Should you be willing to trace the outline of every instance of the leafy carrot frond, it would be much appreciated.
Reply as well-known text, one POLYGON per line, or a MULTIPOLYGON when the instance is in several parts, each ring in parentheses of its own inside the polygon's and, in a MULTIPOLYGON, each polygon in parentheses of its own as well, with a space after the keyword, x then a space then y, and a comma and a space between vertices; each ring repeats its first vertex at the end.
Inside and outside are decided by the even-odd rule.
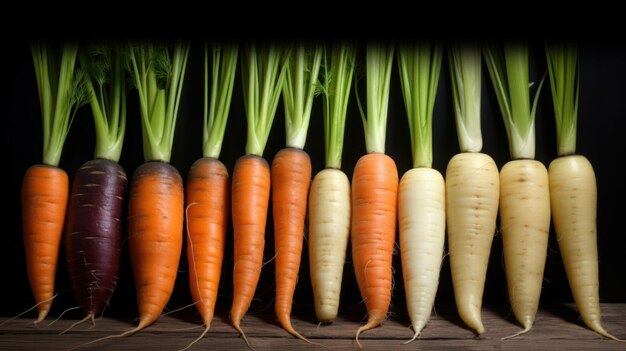
POLYGON ((90 93, 90 102, 95 124, 96 138, 95 158, 103 158, 118 162, 120 157, 124 139, 126 123, 126 85, 125 66, 128 64, 124 61, 127 56, 121 46, 111 46, 97 45, 81 51, 79 55, 81 67, 85 68, 87 89, 90 93))
POLYGON ((129 49, 130 68, 132 76, 139 93, 142 127, 144 154, 145 161, 170 161, 174 132, 185 74, 189 49, 189 43, 177 42, 172 49, 155 43, 147 42, 137 45, 131 45, 129 49))

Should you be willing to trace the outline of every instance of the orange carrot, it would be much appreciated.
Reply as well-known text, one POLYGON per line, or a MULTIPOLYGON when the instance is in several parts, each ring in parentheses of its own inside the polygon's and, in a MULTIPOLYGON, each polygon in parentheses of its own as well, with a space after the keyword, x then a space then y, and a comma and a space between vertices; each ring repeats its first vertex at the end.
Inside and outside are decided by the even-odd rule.
POLYGON ((380 153, 370 153, 360 158, 355 166, 352 181, 352 254, 357 281, 361 295, 368 311, 368 322, 357 330, 357 340, 360 333, 378 326, 386 317, 391 300, 392 280, 392 259, 395 240, 398 179, 397 168, 394 161, 387 155, 380 153))
POLYGON ((305 341, 310 342, 295 330, 291 323, 291 314, 293 298, 298 277, 303 245, 305 220, 307 212, 308 195, 311 178, 311 164, 310 157, 304 150, 315 92, 318 85, 318 76, 323 54, 322 45, 311 45, 300 42, 293 47, 287 64, 286 77, 282 88, 285 112, 286 147, 277 153, 274 157, 271 168, 275 250, 276 293, 275 312, 282 327, 291 334, 305 341))
POLYGON ((351 238, 353 260, 358 286, 368 314, 368 322, 357 329, 355 340, 360 348, 359 336, 362 332, 376 327, 382 323, 386 317, 391 300, 392 280, 392 262, 395 240, 398 186, 398 172, 394 161, 384 153, 387 115, 391 71, 394 53, 394 46, 380 43, 368 43, 366 50, 367 110, 364 110, 357 90, 357 100, 363 123, 367 153, 359 159, 353 171, 351 203, 352 207, 351 238))
POLYGON ((181 350, 186 350, 204 337, 208 331, 214 316, 223 261, 225 241, 229 215, 229 175, 227 169, 219 159, 231 101, 238 56, 238 44, 216 45, 211 46, 204 44, 204 105, 203 128, 203 157, 195 162, 188 173, 186 195, 187 247, 190 291, 194 302, 202 318, 205 328, 201 335, 181 350))
POLYGON ((182 239, 184 204, 184 198, 182 180, 178 171, 169 164, 162 162, 148 162, 141 165, 134 173, 129 199, 129 250, 135 283, 137 301, 140 318, 135 331, 139 331, 156 321, 169 299, 173 290, 179 263, 182 246, 182 239))
POLYGON ((56 270, 61 238, 64 224, 69 191, 69 182, 67 173, 59 167, 44 165, 33 165, 26 171, 23 182, 21 199, 22 203, 23 231, 28 277, 38 308, 39 314, 35 323, 41 322, 47 315, 51 307, 53 296, 56 270))
POLYGON ((188 175, 186 192, 187 212, 187 253, 189 262, 190 286, 191 294, 205 326, 209 327, 213 318, 221 272, 224 253, 224 248, 229 212, 229 176, 226 167, 217 159, 206 157, 198 160, 191 167, 188 175))
POLYGON ((291 325, 290 317, 293 299, 301 258, 304 234, 304 227, 307 208, 307 199, 311 177, 311 162, 308 154, 301 149, 285 148, 277 153, 272 161, 271 173, 276 262, 276 292, 275 311, 280 323, 288 332, 297 337, 304 339, 291 325))
POLYGON ((128 222, 129 230, 129 252, 134 276, 139 317, 139 326, 117 336, 130 335, 154 323, 162 312, 173 291, 182 249, 184 210, 184 195, 182 179, 178 170, 169 164, 181 93, 185 75, 189 44, 177 42, 171 51, 166 47, 162 50, 155 50, 158 44, 148 43, 130 48, 129 52, 132 74, 138 90, 141 111, 144 163, 135 170, 130 188, 128 222), (168 74, 167 84, 161 84, 155 70, 164 69, 168 74))
POLYGON ((38 317, 34 323, 38 323, 45 319, 51 307, 54 291, 55 277, 61 238, 63 232, 69 193, 69 180, 66 172, 58 167, 66 137, 77 108, 87 102, 89 98, 82 74, 75 74, 75 70, 78 48, 76 44, 62 44, 60 58, 52 54, 58 52, 49 48, 47 44, 35 42, 31 48, 39 96, 43 128, 43 163, 31 166, 24 174, 21 197, 23 228, 23 236, 28 277, 38 310, 38 317))
POLYGON ((254 155, 247 155, 239 158, 235 165, 232 181, 232 217, 234 233, 234 260, 233 283, 233 301, 230 313, 231 320, 235 328, 243 335, 240 325, 242 319, 250 305, 260 277, 265 243, 265 231, 270 192, 270 170, 267 161, 261 157, 254 155))

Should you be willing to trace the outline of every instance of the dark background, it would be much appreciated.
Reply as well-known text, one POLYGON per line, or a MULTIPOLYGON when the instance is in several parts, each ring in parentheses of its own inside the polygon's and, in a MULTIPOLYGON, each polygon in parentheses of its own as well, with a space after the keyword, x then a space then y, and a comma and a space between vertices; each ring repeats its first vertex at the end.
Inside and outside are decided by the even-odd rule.
MULTIPOLYGON (((626 302, 625 268, 626 256, 623 252, 626 242, 621 224, 625 183, 620 163, 625 151, 623 140, 626 127, 623 102, 626 97, 626 54, 624 42, 581 40, 581 92, 578 133, 578 153, 587 156, 595 168, 598 182, 598 240, 600 267, 600 295, 603 302, 626 302)), ((27 40, 11 42, 2 57, 5 68, 2 121, 0 140, 4 153, 2 198, 3 228, 0 238, 0 268, 5 283, 0 291, 0 315, 9 316, 34 305, 26 274, 21 228, 20 188, 23 175, 28 167, 42 161, 42 128, 34 72, 27 40)), ((201 154, 203 92, 202 51, 198 41, 193 41, 174 142, 171 162, 185 178, 190 166, 201 154)), ((447 60, 444 56, 433 125, 434 168, 444 173, 447 162, 459 150, 454 121, 447 60)), ((386 152, 396 161, 400 176, 411 167, 410 141, 397 70, 394 64, 387 132, 386 152)), ((491 154, 500 168, 509 160, 507 139, 490 79, 484 66, 482 103, 484 152, 491 154)), ((67 171, 71 179, 80 165, 93 157, 94 133, 90 108, 86 106, 80 110, 67 138, 60 166, 67 171)), ((239 69, 221 158, 231 174, 236 159, 245 153, 245 118, 239 69)), ((556 155, 555 126, 549 85, 546 84, 539 100, 536 125, 537 141, 536 158, 547 166, 556 155)), ((541 302, 572 302, 555 237, 551 231, 541 302)), ((139 116, 136 91, 129 92, 127 133, 120 163, 130 176, 143 161, 139 116)), ((124 242, 120 281, 104 315, 137 316, 134 289, 127 247, 124 242)), ((363 130, 353 94, 351 98, 347 120, 343 168, 350 178, 357 159, 365 152, 363 130)), ((484 297, 485 304, 505 304, 507 300, 501 241, 498 234, 493 244, 484 297)), ((319 97, 315 102, 306 148, 311 156, 314 174, 324 168, 323 124, 319 97)), ((59 294, 53 304, 51 316, 57 316, 64 309, 77 305, 73 298, 65 264, 65 254, 62 248, 57 275, 56 290, 59 294)), ((274 291, 274 262, 265 264, 251 312, 272 308, 274 291)), ((229 232, 218 303, 226 311, 232 300, 232 228, 229 232)), ((188 285, 187 256, 183 249, 178 279, 167 309, 174 309, 191 303, 188 285)), ((358 304, 361 300, 354 275, 349 247, 341 298, 341 313, 347 313, 345 306, 358 304)), ((264 155, 268 162, 284 145, 284 115, 281 101, 264 155)), ((306 243, 295 298, 295 304, 312 304, 306 243)), ((435 306, 454 303, 448 258, 444 258, 435 306)), ((404 291, 399 252, 394 255, 395 282, 392 312, 405 315, 404 291)), ((531 80, 538 81, 546 67, 541 40, 531 40, 531 80)), ((264 258, 268 262, 273 256, 273 235, 270 207, 264 258)), ((361 304, 359 313, 366 314, 361 304)))

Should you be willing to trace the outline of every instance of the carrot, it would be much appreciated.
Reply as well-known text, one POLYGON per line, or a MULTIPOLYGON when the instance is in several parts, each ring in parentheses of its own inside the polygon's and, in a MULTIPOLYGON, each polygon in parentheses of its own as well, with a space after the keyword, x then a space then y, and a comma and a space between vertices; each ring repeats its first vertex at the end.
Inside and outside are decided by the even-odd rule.
POLYGON ((238 159, 233 170, 232 185, 232 216, 234 236, 233 300, 230 312, 230 318, 233 325, 250 348, 250 344, 241 327, 241 322, 252 301, 260 277, 265 243, 265 232, 271 184, 269 164, 262 156, 273 121, 286 71, 281 49, 270 43, 258 48, 253 41, 247 48, 242 72, 248 129, 246 144, 246 154, 238 159))
POLYGON ((156 321, 172 293, 179 263, 182 246, 182 235, 184 199, 182 180, 177 170, 169 164, 162 162, 149 162, 143 164, 133 172, 129 204, 129 250, 135 283, 140 318, 136 331, 140 330, 156 321))
POLYGON ((360 334, 381 324, 387 316, 388 309, 391 302, 392 278, 392 261, 395 239, 398 178, 397 168, 393 159, 384 154, 386 122, 390 79, 394 48, 380 44, 367 44, 367 118, 359 102, 365 132, 366 146, 368 153, 359 159, 353 171, 351 200, 352 206, 352 234, 351 238, 354 267, 359 289, 368 313, 368 322, 357 329, 356 336, 357 344, 362 347, 358 339, 360 334))
POLYGON ((67 328, 64 332, 88 320, 95 324, 95 315, 101 310, 112 295, 116 285, 119 273, 122 229, 122 215, 126 197, 127 179, 125 171, 118 163, 122 149, 126 118, 126 96, 124 68, 121 48, 91 47, 80 53, 80 61, 86 75, 96 135, 96 145, 94 159, 83 164, 76 173, 74 178, 68 211, 65 240, 67 257, 67 265, 75 297, 86 317, 67 328))
POLYGON ((290 319, 291 309, 301 257, 303 244, 305 219, 307 211, 308 194, 311 176, 311 162, 307 153, 301 149, 287 148, 278 152, 273 159, 271 171, 273 211, 275 234, 276 270, 276 299, 275 306, 276 314, 280 323, 288 332, 301 339, 307 340, 292 327, 290 319))
POLYGON ((27 269, 29 281, 36 301, 39 313, 35 323, 39 323, 45 319, 51 307, 53 297, 56 269, 68 198, 69 184, 67 173, 60 168, 46 165, 33 165, 27 171, 24 176, 21 196, 25 253, 27 261, 27 269))
POLYGON ((219 160, 211 158, 201 158, 192 165, 188 174, 186 191, 187 213, 187 253, 189 262, 190 288, 191 294, 205 325, 208 329, 213 318, 224 253, 225 240, 229 214, 229 177, 227 169, 219 160))
POLYGON ((585 156, 576 154, 576 130, 578 114, 579 84, 579 72, 578 47, 571 43, 546 43, 546 53, 556 120, 558 157, 551 162, 548 170, 550 189, 550 198, 553 222, 561 255, 575 303, 585 324, 595 332, 610 339, 619 340, 605 330, 602 325, 599 298, 599 284, 597 242, 597 190, 595 173, 592 165, 585 156))
POLYGON ((229 175, 227 169, 219 159, 231 101, 238 54, 238 45, 216 46, 212 47, 212 65, 211 84, 209 89, 209 48, 205 44, 205 104, 203 130, 203 157, 194 162, 188 173, 186 193, 187 252, 189 266, 189 280, 191 295, 202 318, 206 330, 185 348, 189 348, 203 337, 209 330, 214 314, 221 274, 229 215, 229 175))
POLYGON ((324 71, 322 87, 324 107, 323 112, 324 118, 325 156, 326 168, 317 174, 312 181, 309 198, 309 251, 310 271, 316 316, 321 322, 332 322, 337 316, 348 241, 350 234, 351 209, 350 204, 350 183, 347 176, 341 169, 345 122, 356 57, 356 48, 346 43, 336 43, 332 48, 330 62, 328 62, 328 50, 324 54, 324 71))
POLYGON ((291 334, 303 340, 309 341, 293 328, 290 318, 293 300, 301 258, 309 189, 311 178, 311 161, 308 154, 303 149, 305 144, 322 55, 322 48, 319 44, 310 48, 298 42, 287 64, 286 75, 283 87, 283 97, 285 109, 286 148, 282 149, 274 156, 271 167, 272 195, 272 204, 274 224, 276 283, 276 292, 275 311, 281 326, 291 334))
POLYGON ((159 317, 173 292, 182 248, 182 237, 184 213, 184 196, 182 179, 177 169, 169 164, 175 127, 189 49, 189 44, 177 42, 171 53, 168 47, 149 42, 129 47, 130 70, 139 94, 144 156, 144 163, 135 170, 132 176, 128 206, 128 236, 129 254, 135 283, 139 320, 137 326, 120 334, 107 336, 80 345, 75 348, 112 338, 128 336, 140 331, 154 323, 159 317))
POLYGON ((35 323, 43 321, 50 310, 54 293, 55 277, 61 238, 64 226, 69 189, 68 174, 58 166, 66 137, 77 108, 89 100, 82 74, 76 73, 75 69, 78 47, 74 44, 63 44, 60 61, 55 57, 54 49, 43 43, 32 43, 32 52, 43 122, 43 164, 31 166, 24 175, 21 193, 21 200, 23 227, 23 236, 28 277, 38 310, 38 316, 35 323))
POLYGON ((128 331, 127 335, 143 329, 156 321, 169 299, 173 290, 181 253, 184 205, 184 196, 181 177, 178 171, 169 164, 174 130, 189 48, 188 44, 176 43, 171 63, 167 50, 147 44, 130 50, 131 63, 139 94, 142 117, 145 163, 138 167, 133 174, 129 199, 129 250, 135 283, 137 301, 139 312, 139 322, 137 327, 128 331), (155 72, 157 63, 165 65, 164 70, 171 75, 165 87, 159 86, 155 72), (142 84, 142 80, 146 75, 155 81, 142 84), (159 107, 148 110, 148 106, 159 107))
POLYGON ((446 169, 446 214, 450 267, 457 309, 462 320, 479 335, 484 332, 481 314, 482 301, 490 253, 495 231, 499 200, 499 174, 497 165, 489 155, 481 153, 482 141, 480 117, 481 85, 481 50, 479 45, 472 43, 456 43, 449 48, 449 59, 452 82, 458 140, 461 152, 450 159, 446 169))
POLYGON ((528 332, 533 325, 539 302, 547 252, 548 236, 550 224, 550 202, 547 170, 541 162, 534 160, 535 152, 535 133, 534 126, 536 106, 543 79, 539 85, 532 108, 530 104, 528 76, 528 48, 526 42, 506 42, 503 50, 488 45, 485 50, 485 56, 490 76, 495 88, 507 133, 512 160, 505 164, 500 173, 500 217, 502 233, 504 262, 509 297, 514 315, 524 329, 511 337, 528 332))
POLYGON ((432 127, 433 111, 436 98, 443 52, 442 47, 439 43, 422 42, 424 43, 404 44, 398 48, 398 62, 412 145, 413 168, 405 173, 400 180, 398 198, 399 244, 401 255, 407 308, 414 331, 414 336, 405 343, 414 341, 428 322, 438 287, 441 264, 444 256, 445 228, 445 182, 440 172, 432 168, 432 127))
POLYGON ((265 243, 265 231, 271 184, 269 164, 263 158, 253 155, 249 155, 239 158, 235 165, 232 182, 232 216, 234 228, 234 255, 235 261, 233 275, 233 301, 230 313, 230 317, 236 329, 240 329, 240 323, 252 300, 257 286, 263 261, 263 250, 265 243))

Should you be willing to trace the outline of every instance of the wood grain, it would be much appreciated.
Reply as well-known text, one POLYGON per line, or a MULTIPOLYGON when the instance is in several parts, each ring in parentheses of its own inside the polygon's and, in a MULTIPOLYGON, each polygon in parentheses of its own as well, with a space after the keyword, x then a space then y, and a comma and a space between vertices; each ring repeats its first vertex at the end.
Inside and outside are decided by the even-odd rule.
MULTIPOLYGON (((541 307, 537 315, 535 325, 530 333, 513 339, 502 341, 502 337, 509 336, 520 330, 506 306, 489 306, 483 310, 483 321, 487 332, 478 337, 461 323, 454 306, 443 306, 434 312, 420 339, 408 345, 401 344, 412 336, 407 315, 399 313, 392 316, 381 326, 362 335, 361 342, 367 350, 603 350, 626 350, 626 344, 604 339, 588 329, 579 320, 572 304, 555 304, 541 307)), ((63 318, 49 326, 34 327, 31 319, 21 318, 9 321, 4 315, 0 321, 0 350, 66 350, 104 336, 121 333, 135 325, 131 319, 106 317, 97 320, 96 326, 82 325, 63 335, 57 335, 76 320, 63 318)), ((161 350, 177 350, 184 347, 198 336, 201 330, 199 317, 191 308, 161 317, 155 324, 131 337, 111 339, 80 348, 86 350, 132 350, 154 348, 161 350)), ((358 325, 364 320, 362 306, 352 306, 340 309, 340 318, 330 325, 320 325, 315 321, 312 306, 294 306, 293 324, 304 336, 333 350, 358 350, 353 338, 358 325)), ((249 313, 241 324, 255 350, 325 350, 325 348, 307 344, 292 337, 279 327, 271 309, 249 313)), ((195 345, 191 350, 246 350, 245 344, 229 324, 227 309, 221 306, 207 336, 195 345)), ((604 327, 619 338, 626 339, 626 304, 602 304, 604 327)))

